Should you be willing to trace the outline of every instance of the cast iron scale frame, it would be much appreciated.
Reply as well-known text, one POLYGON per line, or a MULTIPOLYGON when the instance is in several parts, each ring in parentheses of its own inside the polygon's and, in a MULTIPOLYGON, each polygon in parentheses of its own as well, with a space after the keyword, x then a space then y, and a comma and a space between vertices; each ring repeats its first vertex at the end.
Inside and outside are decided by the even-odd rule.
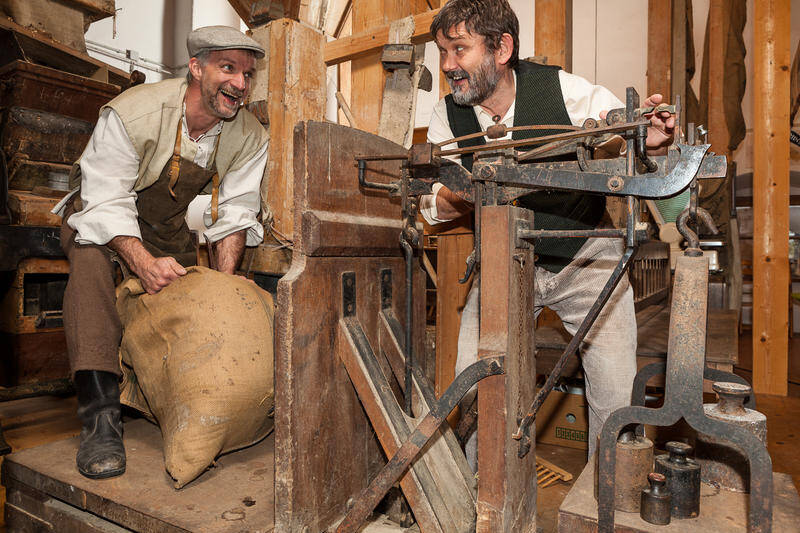
MULTIPOLYGON (((696 430, 728 439, 740 447, 750 461, 751 481, 749 531, 771 532, 772 510, 772 468, 765 446, 745 430, 705 417, 702 404, 702 378, 743 382, 737 375, 704 366, 706 299, 690 297, 695 291, 707 291, 707 264, 700 251, 698 235, 688 227, 688 222, 700 219, 716 234, 710 215, 697 205, 697 179, 725 177, 727 158, 708 153, 709 144, 695 144, 695 124, 688 124, 686 142, 679 133, 665 156, 652 157, 646 153, 647 113, 668 109, 676 114, 676 132, 680 132, 680 101, 676 96, 676 106, 640 109, 638 92, 628 87, 625 108, 609 111, 603 126, 591 118, 581 127, 553 125, 507 128, 501 124, 469 137, 501 138, 516 129, 561 129, 564 133, 523 140, 498 140, 476 147, 442 150, 444 146, 465 138, 412 146, 407 155, 356 155, 360 187, 401 196, 405 223, 400 239, 406 258, 406 313, 413 309, 411 283, 413 253, 420 241, 415 222, 418 211, 418 196, 431 193, 431 184, 437 180, 475 208, 475 247, 467 262, 465 282, 480 260, 481 238, 481 211, 483 207, 509 204, 536 189, 553 189, 627 197, 626 229, 564 230, 534 230, 527 221, 517 219, 516 241, 532 243, 541 238, 603 237, 625 239, 625 251, 589 312, 561 356, 512 437, 519 441, 517 455, 524 458, 531 446, 529 431, 537 412, 554 385, 570 356, 575 352, 632 262, 638 245, 648 237, 638 224, 639 199, 669 198, 691 188, 690 206, 678 218, 677 225, 689 245, 676 270, 675 305, 684 306, 674 311, 667 362, 648 365, 634 379, 633 406, 614 411, 602 429, 599 445, 598 529, 602 533, 614 531, 614 479, 617 434, 628 424, 663 426, 671 425, 682 417, 696 430), (403 160, 401 180, 393 183, 376 183, 365 180, 368 161, 403 160), (604 160, 588 159, 589 149, 607 141, 610 133, 623 136, 627 149, 624 157, 604 160), (649 377, 666 373, 665 405, 657 409, 643 408, 643 392, 649 377), (468 153, 476 156, 472 173, 442 157, 468 153), (578 161, 531 163, 527 161, 574 153, 578 161), (691 336, 680 331, 698 325, 691 336)), ((390 485, 402 476, 441 422, 472 383, 504 371, 501 358, 486 366, 468 368, 452 385, 382 471, 356 501, 338 531, 351 531, 361 523, 390 485)), ((406 352, 406 377, 416 374, 413 353, 406 352)), ((405 379, 406 412, 410 412, 412 379, 405 379)), ((404 345, 411 348, 411 319, 407 315, 404 345)), ((755 406, 752 394, 749 405, 755 406)))

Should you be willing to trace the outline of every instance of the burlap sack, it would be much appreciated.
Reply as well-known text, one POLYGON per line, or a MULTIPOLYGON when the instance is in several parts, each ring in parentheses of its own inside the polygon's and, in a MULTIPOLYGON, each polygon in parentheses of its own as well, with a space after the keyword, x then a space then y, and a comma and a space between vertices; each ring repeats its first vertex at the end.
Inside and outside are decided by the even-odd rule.
POLYGON ((274 404, 273 366, 273 303, 271 295, 246 280, 201 267, 190 267, 188 273, 154 295, 145 294, 138 279, 130 278, 117 288, 117 307, 124 329, 120 351, 123 371, 122 402, 158 421, 163 435, 166 471, 175 479, 175 488, 181 488, 201 474, 220 454, 253 444, 268 434, 273 428, 272 411, 274 404))

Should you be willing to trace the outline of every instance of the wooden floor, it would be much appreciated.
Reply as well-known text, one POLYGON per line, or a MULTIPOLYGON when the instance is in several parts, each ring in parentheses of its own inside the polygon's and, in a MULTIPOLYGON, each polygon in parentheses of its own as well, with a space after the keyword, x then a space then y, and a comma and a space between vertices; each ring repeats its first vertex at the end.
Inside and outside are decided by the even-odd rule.
MULTIPOLYGON (((15 450, 27 448, 53 441, 71 437, 79 433, 79 423, 75 415, 76 403, 74 397, 66 398, 41 397, 4 403, 0 403, 0 418, 6 439, 15 450)), ((796 424, 800 418, 800 336, 790 342, 790 382, 790 397, 758 395, 758 409, 768 416, 768 445, 775 471, 791 474, 796 487, 800 488, 800 454, 796 453, 800 445, 800 427, 796 424)), ((544 533, 556 531, 558 508, 573 483, 558 482, 538 491, 539 525, 544 533)), ((584 467, 586 459, 584 451, 547 445, 537 445, 538 454, 573 474, 575 480, 584 467)), ((746 332, 740 340, 740 365, 736 371, 750 379, 751 359, 750 336, 746 332)), ((0 515, 0 533, 5 532, 2 515, 0 515)), ((0 487, 0 502, 4 502, 4 494, 0 487)))

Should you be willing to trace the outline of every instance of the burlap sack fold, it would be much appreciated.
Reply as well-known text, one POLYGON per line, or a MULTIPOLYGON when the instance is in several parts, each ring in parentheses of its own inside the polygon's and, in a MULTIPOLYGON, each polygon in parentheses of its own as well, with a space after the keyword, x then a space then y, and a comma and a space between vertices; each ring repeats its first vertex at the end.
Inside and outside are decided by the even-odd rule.
POLYGON ((218 455, 253 444, 267 435, 273 428, 272 411, 274 405, 273 366, 273 303, 271 295, 246 280, 201 267, 190 267, 188 273, 154 295, 145 294, 138 279, 130 278, 117 288, 117 307, 124 329, 120 352, 123 370, 122 403, 139 410, 159 424, 164 440, 165 467, 179 489, 192 481, 211 465, 218 455))

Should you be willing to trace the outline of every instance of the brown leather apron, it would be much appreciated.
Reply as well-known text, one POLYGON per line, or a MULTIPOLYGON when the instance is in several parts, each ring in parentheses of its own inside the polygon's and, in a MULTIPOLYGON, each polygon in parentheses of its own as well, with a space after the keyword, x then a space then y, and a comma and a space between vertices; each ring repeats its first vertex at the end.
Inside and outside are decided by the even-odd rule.
MULTIPOLYGON (((189 203, 213 180, 213 204, 215 209, 218 196, 218 179, 213 167, 215 152, 210 159, 212 169, 205 169, 180 156, 182 127, 179 121, 174 151, 173 155, 154 184, 139 192, 136 203, 139 225, 144 246, 154 257, 173 256, 182 266, 190 266, 196 264, 196 246, 185 219, 189 203)), ((211 216, 216 219, 216 211, 211 216)))
POLYGON ((212 169, 204 169, 185 159, 180 160, 180 178, 173 189, 175 197, 171 196, 169 190, 169 165, 166 165, 159 178, 153 185, 139 192, 136 203, 138 214, 138 220, 144 247, 156 257, 172 256, 183 266, 196 265, 196 254, 195 243, 185 219, 188 204, 208 185, 216 171, 212 169))

